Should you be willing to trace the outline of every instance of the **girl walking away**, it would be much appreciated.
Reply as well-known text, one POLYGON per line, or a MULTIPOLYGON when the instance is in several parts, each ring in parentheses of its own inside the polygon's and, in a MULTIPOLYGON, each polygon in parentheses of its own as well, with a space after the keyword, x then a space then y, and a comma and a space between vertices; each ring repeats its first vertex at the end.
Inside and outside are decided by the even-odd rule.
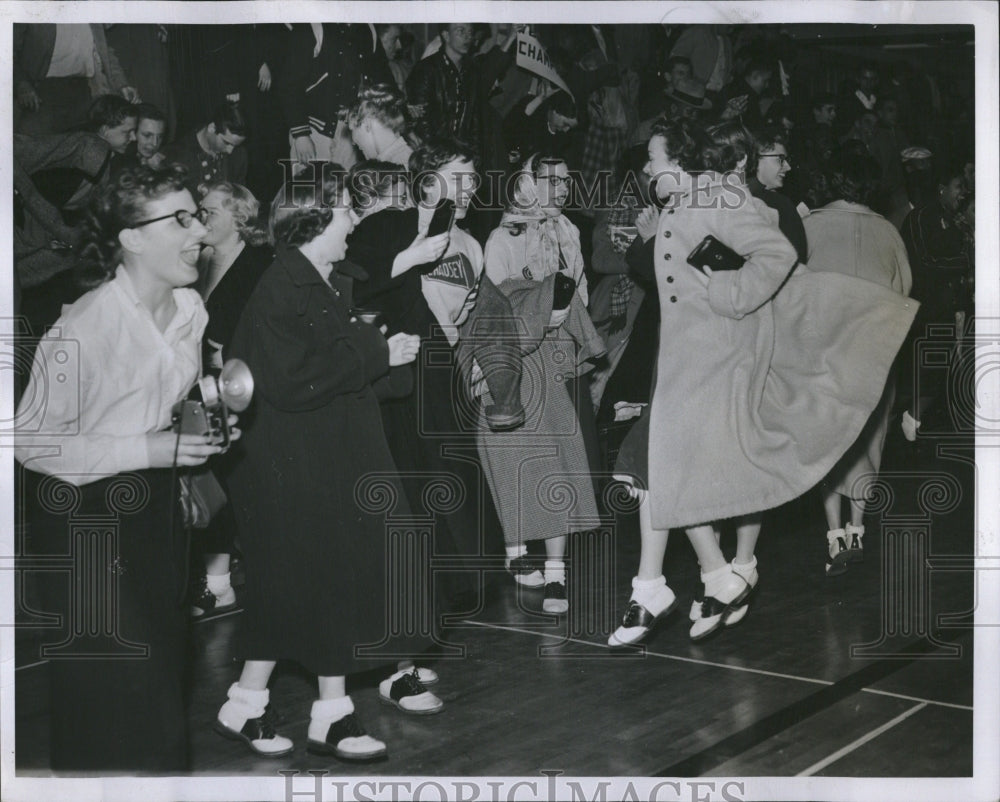
MULTIPOLYGON (((904 244, 894 226, 866 205, 877 185, 879 166, 872 156, 845 145, 830 167, 828 184, 836 200, 807 216, 804 223, 809 244, 808 266, 811 271, 845 273, 885 287, 904 296, 909 294, 912 284, 911 273, 904 244)), ((837 576, 847 571, 849 563, 863 560, 864 514, 870 484, 877 478, 896 389, 894 374, 886 383, 884 393, 860 437, 855 440, 824 482, 823 500, 828 526, 826 576, 837 576), (844 498, 850 503, 850 522, 843 526, 842 507, 844 498)))

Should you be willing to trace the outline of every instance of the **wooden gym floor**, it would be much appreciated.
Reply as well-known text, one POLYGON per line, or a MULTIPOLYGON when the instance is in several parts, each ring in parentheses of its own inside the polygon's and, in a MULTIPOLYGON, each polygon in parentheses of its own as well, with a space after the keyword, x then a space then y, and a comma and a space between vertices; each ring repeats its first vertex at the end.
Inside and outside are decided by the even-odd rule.
MULTIPOLYGON (((907 445, 894 425, 890 433, 882 472, 894 492, 884 513, 867 518, 865 560, 837 579, 824 576, 825 522, 816 491, 766 515, 758 553, 761 581, 745 621, 698 645, 688 639, 687 612, 698 571, 693 553, 682 534, 673 534, 664 567, 667 580, 680 599, 678 610, 658 626, 643 649, 611 654, 603 645, 623 610, 639 554, 635 516, 622 519, 609 541, 581 541, 593 549, 613 543, 595 574, 608 580, 571 584, 572 614, 561 619, 540 614, 541 592, 516 589, 504 575, 487 576, 484 604, 441 631, 444 641, 462 648, 460 656, 430 663, 442 678, 433 689, 447 705, 439 716, 408 716, 377 701, 377 673, 348 683, 364 727, 388 743, 389 760, 376 765, 349 765, 309 755, 303 746, 316 681, 293 665, 278 664, 270 699, 285 721, 279 730, 297 742, 295 753, 275 761, 254 757, 241 744, 221 739, 209 726, 239 670, 231 648, 241 616, 239 611, 193 625, 193 685, 189 709, 192 774, 274 774, 278 769, 327 769, 339 775, 537 776, 541 770, 558 770, 569 776, 726 776, 963 777, 973 773, 973 575, 966 559, 973 553, 974 495, 971 437, 950 437, 907 445)), ((16 761, 19 775, 47 775, 47 663, 38 659, 39 632, 23 628, 18 634, 16 685, 16 761)))

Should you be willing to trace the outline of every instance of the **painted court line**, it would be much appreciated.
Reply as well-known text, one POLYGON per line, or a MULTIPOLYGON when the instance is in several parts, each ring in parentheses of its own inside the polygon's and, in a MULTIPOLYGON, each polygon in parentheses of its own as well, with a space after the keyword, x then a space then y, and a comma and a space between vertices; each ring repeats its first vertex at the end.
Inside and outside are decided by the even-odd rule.
MULTIPOLYGON (((834 682, 825 680, 759 669, 656 652, 646 649, 644 654, 665 659, 714 667, 777 678, 826 686, 832 686, 834 682)), ((515 632, 608 649, 606 644, 516 627, 475 621, 465 619, 463 623, 481 627, 515 632)), ((969 711, 974 709, 970 706, 920 698, 894 692, 867 688, 860 688, 862 692, 919 702, 927 704, 969 711)))
POLYGON ((922 702, 856 740, 802 771, 797 773, 796 776, 803 777, 811 776, 831 764, 844 757, 926 707, 929 702, 922 702))

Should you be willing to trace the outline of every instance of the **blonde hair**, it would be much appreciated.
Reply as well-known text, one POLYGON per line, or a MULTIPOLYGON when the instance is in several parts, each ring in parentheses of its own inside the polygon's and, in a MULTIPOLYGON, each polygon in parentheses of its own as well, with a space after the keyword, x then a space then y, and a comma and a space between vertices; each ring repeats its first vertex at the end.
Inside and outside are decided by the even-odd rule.
POLYGON ((252 246, 259 246, 265 244, 268 240, 268 234, 259 223, 260 204, 253 194, 245 187, 235 183, 220 181, 206 186, 202 193, 202 198, 206 197, 210 192, 216 191, 226 196, 222 203, 223 207, 232 214, 238 234, 243 241, 252 246))

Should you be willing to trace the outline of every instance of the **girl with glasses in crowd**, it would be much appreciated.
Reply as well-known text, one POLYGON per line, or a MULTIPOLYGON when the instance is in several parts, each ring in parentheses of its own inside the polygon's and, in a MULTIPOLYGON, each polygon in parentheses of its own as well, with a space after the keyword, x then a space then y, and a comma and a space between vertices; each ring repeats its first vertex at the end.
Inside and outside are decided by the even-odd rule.
POLYGON ((70 642, 50 661, 51 705, 51 765, 57 772, 106 770, 177 773, 187 768, 187 745, 182 681, 185 647, 186 539, 180 525, 175 467, 199 466, 221 449, 202 436, 170 432, 172 407, 186 396, 201 373, 201 339, 208 317, 197 291, 185 288, 196 281, 205 217, 184 185, 184 171, 176 167, 157 172, 141 167, 124 172, 99 196, 90 213, 79 256, 79 279, 93 289, 65 310, 54 329, 41 341, 19 415, 30 417, 41 399, 36 435, 20 434, 16 449, 34 505, 29 515, 43 553, 77 556, 76 574, 46 577, 50 608, 69 623, 81 615, 93 617, 101 613, 98 588, 113 582, 114 604, 103 611, 113 635, 99 644, 70 642), (75 516, 108 515, 110 507, 117 529, 117 548, 98 551, 96 561, 79 563, 90 548, 71 539, 75 516), (79 610, 72 606, 71 582, 96 589, 79 610))

